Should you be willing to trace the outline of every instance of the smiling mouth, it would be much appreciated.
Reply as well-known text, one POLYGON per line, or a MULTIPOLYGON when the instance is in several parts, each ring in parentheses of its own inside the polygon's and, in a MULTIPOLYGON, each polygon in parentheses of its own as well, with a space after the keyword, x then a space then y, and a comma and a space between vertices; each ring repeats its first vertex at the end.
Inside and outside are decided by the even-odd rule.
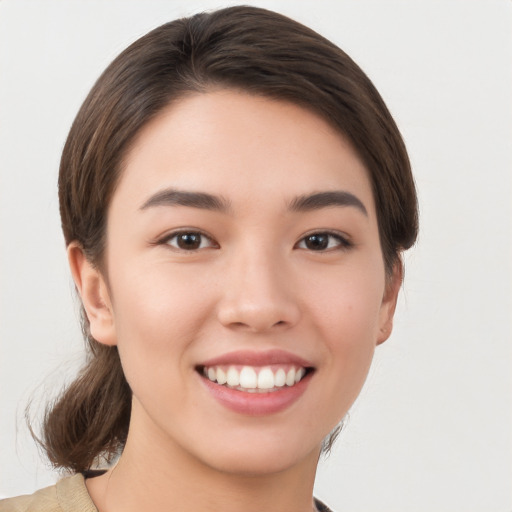
POLYGON ((201 366, 197 367, 197 371, 208 380, 221 386, 244 392, 255 393, 267 393, 277 391, 287 387, 292 387, 299 383, 303 378, 315 370, 310 367, 304 367, 287 364, 283 365, 261 366, 263 367, 234 365, 226 366, 217 365, 213 366, 201 366))

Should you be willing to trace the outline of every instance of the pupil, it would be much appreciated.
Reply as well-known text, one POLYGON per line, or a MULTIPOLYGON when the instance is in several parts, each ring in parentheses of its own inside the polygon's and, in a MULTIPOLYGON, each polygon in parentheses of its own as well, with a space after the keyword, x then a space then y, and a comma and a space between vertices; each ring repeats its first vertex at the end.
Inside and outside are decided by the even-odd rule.
POLYGON ((178 246, 183 249, 195 249, 199 248, 201 240, 200 235, 192 233, 187 233, 179 235, 178 240, 178 246))
POLYGON ((315 250, 321 250, 327 248, 328 244, 328 236, 323 234, 314 234, 316 235, 311 235, 306 238, 306 245, 308 249, 315 250))

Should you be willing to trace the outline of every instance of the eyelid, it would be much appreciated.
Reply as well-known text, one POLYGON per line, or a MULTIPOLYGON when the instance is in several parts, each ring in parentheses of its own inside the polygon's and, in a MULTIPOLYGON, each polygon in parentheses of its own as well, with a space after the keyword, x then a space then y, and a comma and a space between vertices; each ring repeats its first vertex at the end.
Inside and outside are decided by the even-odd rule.
MULTIPOLYGON (((172 230, 157 238, 151 245, 166 245, 172 249, 181 252, 188 252, 192 253, 200 250, 212 248, 219 248, 219 245, 212 236, 200 229, 196 228, 189 228, 185 227, 172 230), (184 249, 172 246, 169 241, 181 234, 197 234, 209 241, 209 247, 200 247, 196 249, 184 249)), ((303 235, 293 247, 306 250, 313 252, 327 252, 335 250, 346 250, 354 246, 349 236, 342 232, 330 229, 315 229, 303 235), (337 240, 338 244, 334 247, 332 247, 315 251, 306 247, 299 246, 309 237, 314 235, 322 235, 331 237, 337 240)))
POLYGON ((212 236, 208 234, 202 230, 197 228, 181 228, 175 229, 163 235, 157 239, 151 245, 166 245, 172 249, 181 252, 187 252, 192 253, 196 252, 200 250, 212 248, 218 248, 219 245, 212 236), (188 250, 173 246, 168 242, 181 234, 196 234, 208 240, 210 243, 208 247, 202 247, 195 249, 190 249, 188 250))
POLYGON ((332 251, 335 250, 346 250, 352 248, 354 245, 349 236, 342 232, 334 230, 328 229, 317 229, 309 232, 303 235, 296 244, 295 247, 296 248, 307 250, 313 252, 319 252, 319 253, 332 251), (332 237, 338 240, 339 244, 335 247, 319 250, 315 251, 306 247, 300 247, 298 246, 306 240, 309 237, 315 235, 324 235, 332 237))

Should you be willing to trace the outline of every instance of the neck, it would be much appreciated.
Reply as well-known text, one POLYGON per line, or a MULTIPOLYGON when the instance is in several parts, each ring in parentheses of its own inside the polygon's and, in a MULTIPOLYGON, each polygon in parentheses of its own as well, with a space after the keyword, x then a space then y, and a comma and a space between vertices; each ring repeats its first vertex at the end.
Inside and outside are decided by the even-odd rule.
POLYGON ((128 512, 152 509, 156 512, 174 512, 186 510, 201 512, 233 512, 242 510, 246 512, 275 511, 311 512, 314 508, 312 494, 319 452, 319 447, 291 466, 270 472, 260 471, 256 473, 224 471, 206 464, 167 439, 165 443, 153 435, 138 436, 136 428, 131 428, 125 448, 117 465, 102 476, 86 481, 92 498, 100 512, 128 512))

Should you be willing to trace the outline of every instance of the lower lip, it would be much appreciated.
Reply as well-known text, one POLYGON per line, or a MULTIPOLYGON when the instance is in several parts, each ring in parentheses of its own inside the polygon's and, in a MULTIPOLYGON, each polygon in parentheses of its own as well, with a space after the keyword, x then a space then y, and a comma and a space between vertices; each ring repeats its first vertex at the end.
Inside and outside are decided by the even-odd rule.
POLYGON ((241 391, 217 384, 202 376, 199 376, 207 389, 220 404, 237 413, 252 416, 260 416, 274 414, 286 409, 299 399, 305 391, 313 374, 309 373, 299 382, 292 386, 286 386, 278 390, 266 393, 253 393, 241 391))

